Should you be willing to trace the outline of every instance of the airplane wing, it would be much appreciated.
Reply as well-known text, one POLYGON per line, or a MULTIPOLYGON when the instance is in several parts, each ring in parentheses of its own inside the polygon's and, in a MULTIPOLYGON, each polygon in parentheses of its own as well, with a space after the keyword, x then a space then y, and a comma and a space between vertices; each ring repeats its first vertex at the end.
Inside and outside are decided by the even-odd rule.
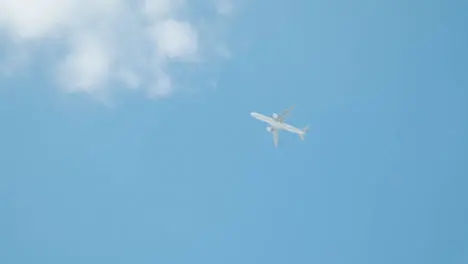
POLYGON ((272 131, 273 139, 275 147, 278 147, 279 133, 277 132, 280 132, 276 129, 275 129, 272 131))
POLYGON ((278 115, 278 119, 276 119, 280 122, 284 122, 286 116, 289 115, 289 114, 291 111, 292 110, 296 107, 294 105, 288 109, 284 110, 281 114, 278 115))

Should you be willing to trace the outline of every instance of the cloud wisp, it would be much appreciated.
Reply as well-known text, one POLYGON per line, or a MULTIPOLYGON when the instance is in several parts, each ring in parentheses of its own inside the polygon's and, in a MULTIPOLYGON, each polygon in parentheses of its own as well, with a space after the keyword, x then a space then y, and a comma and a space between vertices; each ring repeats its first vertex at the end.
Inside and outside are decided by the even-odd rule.
POLYGON ((198 1, 178 0, 1 0, 0 4, 0 35, 8 46, 25 48, 33 56, 46 52, 55 55, 40 63, 47 67, 57 85, 67 91, 97 94, 121 87, 144 90, 148 96, 159 98, 170 96, 177 85, 178 79, 173 77, 172 70, 179 72, 184 68, 204 66, 217 59, 226 59, 227 48, 221 44, 223 40, 217 39, 219 28, 214 26, 227 19, 232 9, 232 4, 227 0, 202 0, 198 1), (224 55, 214 51, 224 50, 224 55), (197 8, 201 5, 212 8, 197 8), (214 25, 211 30, 207 25, 214 25))

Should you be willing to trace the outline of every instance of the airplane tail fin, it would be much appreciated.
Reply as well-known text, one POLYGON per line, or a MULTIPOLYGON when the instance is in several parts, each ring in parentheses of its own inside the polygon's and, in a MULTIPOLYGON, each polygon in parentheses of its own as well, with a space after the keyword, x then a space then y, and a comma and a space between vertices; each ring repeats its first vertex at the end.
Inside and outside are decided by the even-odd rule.
POLYGON ((302 133, 300 134, 299 135, 301 139, 301 140, 305 140, 305 135, 309 129, 309 128, 308 124, 306 127, 302 129, 302 133))

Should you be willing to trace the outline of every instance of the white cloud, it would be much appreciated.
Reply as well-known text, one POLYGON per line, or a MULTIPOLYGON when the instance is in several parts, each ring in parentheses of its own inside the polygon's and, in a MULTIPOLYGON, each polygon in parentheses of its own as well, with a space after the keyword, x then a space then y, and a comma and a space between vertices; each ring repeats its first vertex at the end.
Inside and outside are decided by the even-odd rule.
POLYGON ((226 15, 230 15, 233 11, 233 2, 232 4, 231 0, 217 0, 216 5, 217 11, 219 14, 226 15))
POLYGON ((95 38, 87 36, 83 36, 74 41, 72 49, 70 53, 66 57, 59 67, 58 77, 59 75, 61 85, 71 91, 92 91, 101 87, 104 87, 111 71, 110 67, 112 63, 109 52, 99 38, 95 38))
POLYGON ((72 16, 73 6, 76 3, 72 0, 45 0, 41 1, 29 0, 21 0, 17 1, 13 0, 2 0, 0 3, 0 21, 2 25, 8 29, 13 36, 21 38, 35 38, 43 36, 47 34, 61 26, 65 26, 66 23, 70 22, 70 17, 72 16))
POLYGON ((171 78, 165 73, 164 72, 160 72, 158 73, 157 74, 157 80, 153 87, 151 87, 149 92, 149 96, 153 98, 155 97, 157 98, 166 97, 170 95, 173 89, 172 84, 171 78))
POLYGON ((156 26, 154 34, 156 45, 157 43, 157 49, 161 56, 172 58, 189 58, 196 55, 198 47, 198 38, 197 33, 189 23, 169 19, 162 22, 156 26))
MULTIPOLYGON (((219 51, 219 47, 204 39, 213 39, 205 29, 201 31, 195 23, 197 16, 212 17, 214 25, 220 17, 215 14, 192 14, 188 1, 178 0, 0 0, 0 31, 11 46, 32 46, 33 53, 40 55, 44 50, 53 51, 57 58, 44 63, 53 70, 56 83, 67 91, 93 93, 115 88, 119 84, 124 87, 146 89, 146 93, 157 98, 170 96, 177 85, 177 79, 172 78, 171 71, 175 69, 180 73, 180 67, 192 67, 199 57, 209 55, 211 51, 219 51)), ((231 5, 222 4, 221 9, 219 0, 202 0, 211 1, 217 12, 224 13, 233 8, 231 5)), ((200 4, 200 1, 189 1, 193 4, 200 4)), ((229 54, 228 49, 223 52, 229 54)), ((204 62, 210 61, 204 58, 204 62)))
POLYGON ((172 12, 183 5, 183 2, 180 0, 144 0, 144 5, 143 10, 145 15, 152 17, 156 19, 164 18, 164 17, 169 15, 172 12))

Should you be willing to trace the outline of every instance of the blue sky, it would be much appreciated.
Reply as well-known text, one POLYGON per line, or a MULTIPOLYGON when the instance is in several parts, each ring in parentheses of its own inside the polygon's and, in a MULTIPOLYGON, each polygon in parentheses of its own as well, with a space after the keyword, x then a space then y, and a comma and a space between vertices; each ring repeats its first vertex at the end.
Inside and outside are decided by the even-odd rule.
MULTIPOLYGON (((63 15, 56 15, 57 20, 39 23, 42 27, 27 26, 30 20, 1 19, 3 76, 0 80, 0 176, 0 264, 41 263, 270 263, 462 264, 468 262, 468 179, 468 79, 466 71, 468 65, 467 4, 462 1, 323 1, 261 1, 218 2, 219 17, 211 16, 207 27, 194 25, 207 11, 193 2, 180 13, 164 13, 173 19, 171 23, 155 22, 157 55, 149 56, 151 67, 133 58, 151 51, 151 42, 142 40, 127 45, 148 48, 124 58, 101 54, 106 41, 83 33, 68 36, 55 25, 68 25, 63 15), (280 133, 279 148, 275 149, 264 124, 250 117, 249 112, 254 111, 270 115, 292 105, 297 106, 287 121, 299 127, 311 125, 305 141, 292 134, 280 133), (119 84, 114 73, 116 57, 131 64, 122 71, 135 74, 138 85, 126 79, 119 84), (200 34, 196 42, 184 34, 192 32, 188 24, 173 23, 186 18, 200 34), (91 54, 100 61, 79 60, 76 54, 91 54), (175 62, 171 60, 190 58, 204 62, 175 62), (62 61, 70 41, 70 59, 62 61), (49 40, 58 33, 65 41, 49 40), (220 51, 222 59, 205 51, 220 51), (24 42, 14 42, 12 35, 24 42)), ((112 46, 118 55, 127 54, 127 48, 112 46)), ((155 4, 157 13, 164 8, 155 4)))

